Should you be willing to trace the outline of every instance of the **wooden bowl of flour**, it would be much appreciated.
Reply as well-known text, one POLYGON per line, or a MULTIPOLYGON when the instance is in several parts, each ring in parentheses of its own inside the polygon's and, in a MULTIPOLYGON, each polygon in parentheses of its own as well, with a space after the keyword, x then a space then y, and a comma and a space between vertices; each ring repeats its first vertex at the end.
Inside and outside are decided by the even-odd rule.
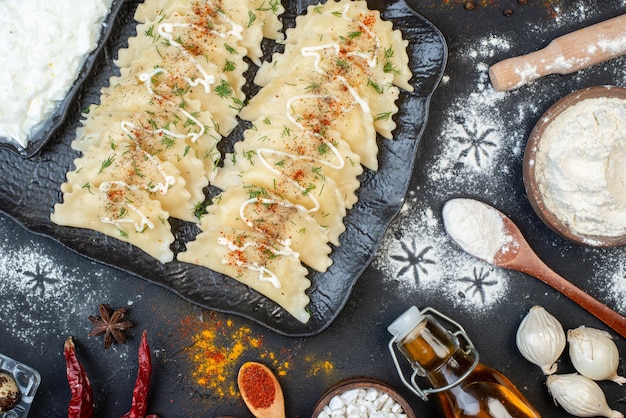
POLYGON ((556 233, 575 243, 593 247, 612 247, 626 245, 626 89, 613 86, 596 86, 573 92, 559 100, 545 112, 532 130, 526 146, 523 164, 523 180, 530 203, 541 220, 556 233))

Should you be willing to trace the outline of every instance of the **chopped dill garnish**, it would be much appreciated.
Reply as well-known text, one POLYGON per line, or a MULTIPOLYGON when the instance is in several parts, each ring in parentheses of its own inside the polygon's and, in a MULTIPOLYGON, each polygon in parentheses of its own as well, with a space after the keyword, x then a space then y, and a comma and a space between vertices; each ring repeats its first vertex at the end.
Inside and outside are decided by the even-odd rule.
POLYGON ((256 13, 250 10, 248 13, 248 27, 252 26, 256 20, 257 18, 256 13))
POLYGON ((265 2, 264 2, 255 10, 260 11, 270 11, 274 13, 277 13, 281 4, 280 0, 270 0, 269 5, 270 6, 265 6, 265 2))
POLYGON ((400 75, 401 71, 395 67, 392 61, 391 60, 394 56, 394 51, 392 47, 391 47, 384 49, 384 56, 385 62, 383 66, 383 71, 386 73, 391 73, 395 75, 400 75))
POLYGON ((91 189, 91 184, 89 183, 85 183, 81 188, 86 189, 90 194, 94 194, 93 193, 91 189))
POLYGON ((318 146, 317 150, 320 155, 324 155, 328 153, 330 150, 330 148, 327 143, 323 143, 318 146))
POLYGON ((114 155, 111 155, 101 163, 101 166, 99 171, 98 174, 100 174, 107 168, 113 164, 114 160, 114 155))
POLYGON ((385 113, 381 113, 377 114, 374 118, 374 121, 389 120, 392 114, 392 112, 383 112, 385 113))
POLYGON ((266 197, 270 196, 269 195, 267 191, 264 188, 256 186, 245 186, 248 190, 249 198, 252 199, 256 199, 266 197))
POLYGON ((308 92, 317 90, 320 88, 320 84, 318 83, 311 83, 305 87, 305 90, 310 91, 308 92))
POLYGON ((349 62, 345 59, 337 58, 335 61, 336 66, 342 69, 347 71, 350 67, 349 62))
POLYGON ((382 87, 377 83, 370 78, 368 78, 368 80, 367 85, 372 87, 378 94, 382 94, 384 92, 382 87))
POLYGON ((151 25, 144 33, 145 36, 154 38, 154 25, 151 25))
POLYGON ((194 215, 197 219, 200 219, 203 215, 207 213, 206 206, 205 204, 204 206, 204 202, 198 202, 194 207, 193 211, 194 215))
POLYGON ((243 151, 243 156, 252 164, 250 165, 254 165, 253 157, 257 154, 255 150, 245 150, 247 151, 243 151))
POLYGON ((302 191, 303 196, 308 196, 309 193, 315 189, 316 189, 316 185, 315 185, 311 183, 302 191))
POLYGON ((235 70, 236 69, 236 65, 235 62, 228 60, 226 60, 222 69, 223 72, 230 72, 235 70))
POLYGON ((227 51, 228 52, 233 55, 235 55, 237 54, 237 50, 233 47, 225 43, 224 46, 227 51))
POLYGON ((222 79, 219 85, 215 86, 215 92, 216 92, 218 96, 223 98, 228 97, 232 95, 233 91, 228 81, 223 79, 222 79))
POLYGON ((168 149, 172 148, 175 145, 176 141, 175 139, 169 136, 165 135, 161 138, 161 143, 168 149))

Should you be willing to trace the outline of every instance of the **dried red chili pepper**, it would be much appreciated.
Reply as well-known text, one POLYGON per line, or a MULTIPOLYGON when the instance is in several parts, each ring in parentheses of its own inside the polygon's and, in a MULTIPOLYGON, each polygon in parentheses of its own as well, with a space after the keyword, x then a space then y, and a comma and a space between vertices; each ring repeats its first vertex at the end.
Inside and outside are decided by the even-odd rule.
POLYGON ((93 418, 94 410, 93 394, 91 385, 87 375, 82 365, 79 361, 76 355, 75 348, 72 337, 70 337, 65 341, 64 348, 64 355, 66 362, 66 371, 68 381, 72 395, 68 409, 68 418, 93 418))
POLYGON ((133 393, 131 406, 131 410, 121 418, 159 418, 156 414, 146 416, 147 406, 147 399, 149 391, 150 379, 152 370, 151 355, 147 340, 147 333, 144 329, 142 336, 138 354, 138 361, 139 365, 138 370, 138 374, 133 393))

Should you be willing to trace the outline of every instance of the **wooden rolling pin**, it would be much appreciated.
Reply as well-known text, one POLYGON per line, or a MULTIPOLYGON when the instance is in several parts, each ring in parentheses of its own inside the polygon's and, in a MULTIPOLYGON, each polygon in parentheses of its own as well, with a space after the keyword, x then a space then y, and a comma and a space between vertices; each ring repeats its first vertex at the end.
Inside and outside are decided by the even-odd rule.
POLYGON ((550 74, 568 74, 626 53, 626 15, 622 15, 561 36, 555 39, 544 48, 526 55, 506 59, 491 66, 489 70, 490 79, 496 91, 508 91, 519 87, 531 81, 550 74))

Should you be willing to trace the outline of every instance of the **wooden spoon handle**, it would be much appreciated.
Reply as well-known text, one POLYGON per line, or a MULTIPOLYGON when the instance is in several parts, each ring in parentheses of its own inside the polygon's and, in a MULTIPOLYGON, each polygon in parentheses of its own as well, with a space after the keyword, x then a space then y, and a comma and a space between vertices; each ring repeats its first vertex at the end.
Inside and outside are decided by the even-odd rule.
POLYGON ((600 320, 623 337, 626 337, 626 318, 593 297, 559 275, 538 259, 534 268, 523 272, 533 276, 547 284, 566 296, 600 320))
POLYGON ((626 15, 622 15, 567 34, 555 39, 543 49, 522 56, 506 59, 491 66, 489 70, 490 79, 496 91, 501 91, 511 90, 538 78, 551 74, 567 74, 624 54, 626 53, 626 15))

